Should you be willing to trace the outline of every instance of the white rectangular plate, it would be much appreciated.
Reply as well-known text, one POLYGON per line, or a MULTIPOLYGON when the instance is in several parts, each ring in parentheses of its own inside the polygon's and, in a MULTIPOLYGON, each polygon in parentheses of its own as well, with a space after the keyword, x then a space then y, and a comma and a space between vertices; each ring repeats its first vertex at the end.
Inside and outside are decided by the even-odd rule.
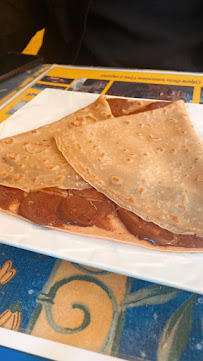
MULTIPOLYGON (((72 261, 146 280, 199 293, 203 293, 203 283, 202 279, 203 261, 203 253, 184 253, 162 252, 132 245, 128 245, 100 239, 96 239, 48 229, 43 227, 32 224, 1 212, 0 213, 0 241, 18 247, 72 261)), ((31 101, 0 125, 0 138, 24 132, 52 122, 89 104, 99 96, 94 94, 68 92, 57 90, 47 89, 43 91, 31 101)), ((186 104, 191 119, 197 132, 203 139, 203 106, 194 104, 186 104)))

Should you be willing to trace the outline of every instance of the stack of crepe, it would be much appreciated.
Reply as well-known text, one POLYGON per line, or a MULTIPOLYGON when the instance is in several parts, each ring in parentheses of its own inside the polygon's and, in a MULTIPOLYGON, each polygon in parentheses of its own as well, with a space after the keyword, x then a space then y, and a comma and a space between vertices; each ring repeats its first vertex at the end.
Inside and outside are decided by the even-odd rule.
POLYGON ((203 251, 203 180, 202 176, 203 164, 203 145, 192 125, 182 100, 173 103, 129 100, 101 96, 92 104, 56 122, 28 132, 0 140, 0 210, 35 223, 59 230, 89 236, 111 239, 118 242, 129 243, 160 250, 181 251, 203 251))

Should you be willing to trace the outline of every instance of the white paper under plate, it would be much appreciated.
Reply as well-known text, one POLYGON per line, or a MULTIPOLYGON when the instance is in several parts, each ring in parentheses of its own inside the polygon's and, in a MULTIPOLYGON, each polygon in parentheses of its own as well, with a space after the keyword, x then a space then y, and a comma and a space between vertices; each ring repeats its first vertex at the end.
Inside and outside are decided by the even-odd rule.
MULTIPOLYGON (((199 293, 203 293, 203 281, 202 277, 203 267, 203 253, 182 253, 162 252, 131 245, 122 244, 111 241, 80 236, 53 230, 32 224, 1 212, 0 213, 0 240, 11 245, 42 253, 64 259, 107 270, 124 274, 146 280, 199 293)), ((54 121, 59 119, 65 115, 87 105, 95 100, 99 96, 94 94, 68 92, 57 90, 46 89, 26 105, 5 121, 0 127, 0 138, 20 133, 54 121)), ((197 132, 203 137, 203 106, 192 104, 186 104, 189 114, 197 132)))

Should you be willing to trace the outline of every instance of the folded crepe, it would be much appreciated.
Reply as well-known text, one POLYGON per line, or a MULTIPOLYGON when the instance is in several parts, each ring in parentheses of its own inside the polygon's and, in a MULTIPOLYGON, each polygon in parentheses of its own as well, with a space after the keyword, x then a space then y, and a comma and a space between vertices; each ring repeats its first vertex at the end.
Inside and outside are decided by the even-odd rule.
POLYGON ((0 141, 1 174, 0 179, 0 209, 18 217, 26 219, 36 224, 41 224, 54 229, 115 240, 163 250, 183 251, 203 251, 202 237, 198 210, 201 206, 199 187, 195 188, 192 176, 196 176, 196 183, 199 184, 200 178, 196 174, 200 148, 199 140, 192 127, 182 102, 177 102, 173 105, 165 102, 150 102, 100 97, 95 103, 59 121, 33 131, 9 138, 0 141), (180 157, 179 142, 184 149, 184 155, 188 156, 189 150, 195 158, 188 179, 186 190, 184 192, 185 175, 181 189, 181 184, 186 164, 184 156, 180 157), (177 166, 177 161, 168 170, 168 165, 177 158, 180 168, 177 175, 182 193, 177 186, 177 181, 169 182, 168 173, 177 166), (174 134, 175 144, 169 132, 176 133, 177 127, 181 127, 178 137, 174 134), (182 213, 182 218, 175 213, 177 207, 182 213), (23 168, 22 177, 19 178, 19 168, 23 168), (169 226, 167 216, 168 211, 171 210, 169 226), (192 216, 190 223, 187 214, 191 211, 192 216), (192 209, 197 198, 197 210, 192 209), (160 212, 160 207, 166 207, 165 211, 160 212), (170 123, 170 130, 165 126, 170 123), (49 147, 42 147, 45 143, 49 147), (149 144, 156 144, 155 148, 149 144), (188 225, 184 231, 184 224, 188 225), (159 155, 154 157, 153 152, 159 155), (173 223, 179 226, 174 228, 173 223), (153 156, 150 161, 149 155, 153 156))
POLYGON ((148 241, 164 247, 162 239, 156 241, 151 239, 144 228, 151 226, 149 234, 159 238, 159 232, 165 231, 166 235, 165 245, 169 245, 174 247, 203 248, 203 144, 192 125, 182 100, 180 100, 161 108, 133 115, 114 118, 109 122, 105 121, 72 130, 66 134, 56 134, 55 137, 57 146, 67 160, 81 177, 118 206, 117 211, 119 217, 131 233, 148 241), (167 239, 174 235, 171 239, 167 239))
MULTIPOLYGON (((100 96, 96 101, 86 107, 79 110, 57 121, 52 123, 19 135, 6 138, 0 140, 0 184, 9 187, 18 188, 25 191, 36 190, 48 187, 56 187, 62 189, 80 189, 90 187, 74 170, 68 163, 56 146, 54 137, 56 132, 60 132, 62 134, 68 129, 80 127, 82 125, 107 119, 119 115, 131 113, 135 113, 142 109, 145 111, 156 106, 154 102, 138 101, 123 99, 117 99, 113 98, 108 100, 104 96, 100 96)), ((158 102, 157 106, 164 106, 167 102, 158 102)))
POLYGON ((56 132, 60 132, 61 134, 72 127, 77 127, 84 124, 110 118, 113 117, 110 107, 105 97, 101 96, 92 104, 69 115, 58 121, 52 123, 19 135, 0 140, 0 184, 10 187, 18 188, 26 191, 39 189, 47 187, 57 187, 62 189, 71 188, 86 188, 90 186, 72 169, 56 146, 54 136, 56 132))

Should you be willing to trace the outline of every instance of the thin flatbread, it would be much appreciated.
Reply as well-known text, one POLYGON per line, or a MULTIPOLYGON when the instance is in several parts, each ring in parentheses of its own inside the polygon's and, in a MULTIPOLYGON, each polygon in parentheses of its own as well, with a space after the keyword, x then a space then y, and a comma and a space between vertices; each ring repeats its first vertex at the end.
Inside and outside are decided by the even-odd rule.
MULTIPOLYGON (((5 212, 17 217, 28 220, 35 224, 39 224, 58 230, 88 236, 111 239, 118 242, 134 244, 153 249, 165 251, 198 252, 203 251, 202 243, 202 239, 192 236, 185 238, 184 235, 180 237, 169 232, 159 229, 164 236, 161 236, 161 243, 156 243, 151 239, 137 237, 130 232, 118 215, 119 207, 103 195, 91 187, 86 189, 75 190, 62 189, 50 187, 45 189, 34 190, 27 192, 20 189, 0 185, 0 209, 5 212)), ((148 112, 152 109, 165 106, 169 103, 163 102, 139 101, 115 98, 107 100, 114 117, 125 114, 131 114, 141 112, 148 112)), ((144 223, 141 219, 137 218, 139 228, 144 229, 144 235, 146 229, 154 234, 154 226, 157 232, 157 227, 149 222, 144 223)))
POLYGON ((143 219, 176 234, 203 236, 203 144, 193 127, 185 108, 184 102, 180 100, 161 108, 138 114, 114 118, 109 122, 105 121, 87 125, 79 130, 75 128, 65 134, 56 134, 55 138, 58 147, 66 159, 83 179, 118 205, 132 212, 143 219))
POLYGON ((56 132, 60 132, 61 134, 69 129, 90 123, 112 118, 119 115, 138 112, 143 108, 145 112, 150 107, 159 106, 163 106, 167 104, 166 102, 139 101, 128 99, 111 98, 109 99, 104 96, 100 96, 97 100, 86 107, 79 110, 57 121, 45 126, 14 136, 6 138, 0 140, 0 185, 17 188, 25 191, 36 190, 48 187, 57 187, 61 189, 81 189, 88 188, 91 186, 81 178, 68 163, 56 146, 54 136, 56 132))
POLYGON ((56 146, 54 136, 56 132, 64 132, 73 127, 78 127, 83 124, 94 122, 113 117, 109 104, 104 96, 100 96, 95 102, 86 107, 79 110, 74 113, 67 116, 58 121, 31 131, 0 140, 0 184, 5 186, 17 188, 25 191, 41 189, 47 187, 57 187, 63 189, 69 188, 73 189, 88 188, 89 186, 74 170, 67 162, 56 146))

